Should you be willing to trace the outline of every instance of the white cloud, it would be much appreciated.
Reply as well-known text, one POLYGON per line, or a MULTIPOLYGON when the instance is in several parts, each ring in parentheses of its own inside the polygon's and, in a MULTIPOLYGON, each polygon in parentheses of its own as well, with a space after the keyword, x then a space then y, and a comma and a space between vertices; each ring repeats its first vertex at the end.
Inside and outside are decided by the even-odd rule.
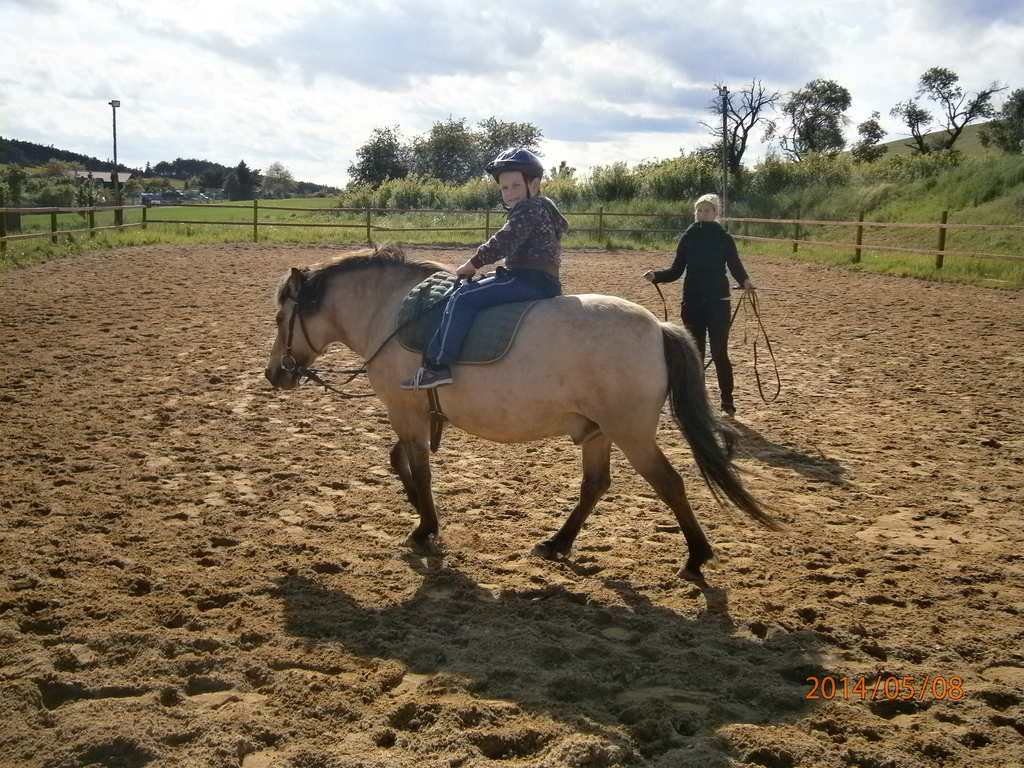
POLYGON ((398 125, 406 139, 427 131, 434 121, 464 117, 472 124, 487 117, 532 122, 544 130, 545 161, 551 166, 563 159, 583 172, 594 165, 671 156, 711 140, 700 125, 717 81, 736 89, 757 77, 774 90, 790 91, 817 77, 835 79, 852 92, 851 129, 877 109, 893 135, 900 127, 887 116, 892 105, 915 94, 918 76, 933 65, 953 68, 968 91, 998 80, 1013 87, 1024 87, 1024 6, 1017 0, 885 0, 871 4, 850 0, 824 0, 813 6, 776 0, 710 0, 685 10, 669 1, 521 0, 514 5, 450 0, 417 1, 294 0, 290 2, 177 0, 0 0, 0 45, 6 65, 0 75, 0 135, 110 158, 110 98, 118 98, 118 158, 133 167, 181 156, 263 168, 279 160, 299 179, 342 185, 355 151, 377 126, 398 125))

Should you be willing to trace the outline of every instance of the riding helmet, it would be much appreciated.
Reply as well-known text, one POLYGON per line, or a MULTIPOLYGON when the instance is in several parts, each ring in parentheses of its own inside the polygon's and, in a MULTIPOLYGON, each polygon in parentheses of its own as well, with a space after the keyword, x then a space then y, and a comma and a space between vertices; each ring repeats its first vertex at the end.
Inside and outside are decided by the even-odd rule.
POLYGON ((540 159, 532 152, 524 148, 512 148, 504 151, 490 163, 486 166, 486 170, 496 181, 501 173, 511 171, 521 171, 526 178, 534 177, 539 178, 543 176, 544 168, 540 159))

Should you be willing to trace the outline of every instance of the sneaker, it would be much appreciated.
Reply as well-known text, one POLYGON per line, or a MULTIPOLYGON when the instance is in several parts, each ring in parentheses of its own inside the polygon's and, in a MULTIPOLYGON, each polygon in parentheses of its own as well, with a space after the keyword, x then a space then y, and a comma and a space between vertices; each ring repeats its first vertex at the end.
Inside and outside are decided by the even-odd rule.
POLYGON ((443 366, 439 368, 420 367, 413 376, 414 377, 400 383, 400 388, 408 390, 432 389, 444 385, 453 383, 453 378, 449 366, 443 366))
POLYGON ((729 416, 735 416, 736 412, 736 406, 731 402, 722 402, 721 408, 723 413, 729 416))

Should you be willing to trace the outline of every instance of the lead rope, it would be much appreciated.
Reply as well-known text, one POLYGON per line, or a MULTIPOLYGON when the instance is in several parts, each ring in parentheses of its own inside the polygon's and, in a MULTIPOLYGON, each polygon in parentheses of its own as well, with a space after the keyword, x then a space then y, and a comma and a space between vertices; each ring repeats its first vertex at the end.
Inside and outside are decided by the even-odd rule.
MULTIPOLYGON (((755 333, 753 341, 753 363, 756 382, 761 400, 767 404, 775 401, 781 392, 781 380, 775 355, 767 332, 759 312, 758 301, 755 289, 744 291, 733 312, 730 323, 731 328, 741 307, 747 302, 756 320, 760 333, 755 333), (763 337, 771 359, 776 380, 776 390, 770 399, 766 398, 759 371, 758 362, 758 349, 759 335, 763 337)), ((708 360, 704 367, 705 371, 710 364, 712 360, 708 360)))

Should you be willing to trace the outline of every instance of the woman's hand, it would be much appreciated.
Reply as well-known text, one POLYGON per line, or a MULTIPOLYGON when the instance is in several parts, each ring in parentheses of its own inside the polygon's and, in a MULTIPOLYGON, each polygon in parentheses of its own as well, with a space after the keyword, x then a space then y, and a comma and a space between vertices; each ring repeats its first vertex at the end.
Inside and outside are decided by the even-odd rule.
POLYGON ((653 270, 649 270, 642 274, 643 278, 652 283, 656 282, 655 281, 655 274, 653 270))
POLYGON ((742 288, 745 290, 756 290, 756 287, 748 277, 742 284, 742 288))
POLYGON ((476 267, 474 267, 470 261, 467 261, 456 269, 456 276, 470 277, 476 273, 476 267))

